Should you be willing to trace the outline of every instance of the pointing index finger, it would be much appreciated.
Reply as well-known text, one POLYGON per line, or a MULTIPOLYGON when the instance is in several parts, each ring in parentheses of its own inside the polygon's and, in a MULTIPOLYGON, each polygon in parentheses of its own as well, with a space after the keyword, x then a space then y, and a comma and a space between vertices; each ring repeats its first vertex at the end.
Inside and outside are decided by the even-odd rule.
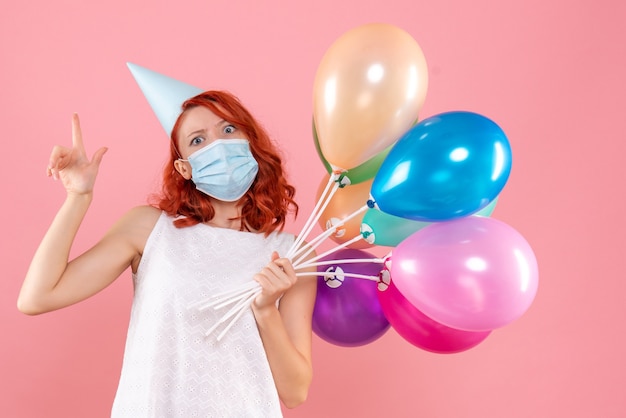
POLYGON ((74 113, 72 117, 72 139, 73 147, 78 149, 82 153, 84 154, 84 147, 80 125, 79 117, 77 113, 74 113))

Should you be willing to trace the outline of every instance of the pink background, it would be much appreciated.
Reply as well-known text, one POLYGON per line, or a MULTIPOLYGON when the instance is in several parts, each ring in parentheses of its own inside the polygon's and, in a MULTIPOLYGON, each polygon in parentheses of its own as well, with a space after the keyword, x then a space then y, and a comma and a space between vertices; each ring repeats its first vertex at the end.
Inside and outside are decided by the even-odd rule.
POLYGON ((109 288, 92 299, 65 310, 38 317, 28 317, 16 312, 15 300, 30 259, 42 235, 65 195, 61 187, 43 175, 52 145, 70 142, 70 114, 80 112, 88 153, 106 144, 110 149, 103 162, 95 200, 75 246, 76 253, 87 248, 129 207, 142 203, 153 190, 166 154, 166 137, 124 64, 128 60, 204 88, 228 89, 240 96, 282 145, 292 181, 297 186, 303 215, 289 228, 296 233, 313 207, 316 188, 325 173, 313 147, 310 129, 313 78, 324 51, 345 31, 368 22, 386 22, 407 30, 423 48, 429 66, 430 84, 421 118, 449 110, 470 110, 491 117, 507 132, 513 148, 513 172, 493 215, 523 233, 537 254, 540 271, 540 290, 530 310, 519 320, 496 331, 478 347, 456 355, 429 354, 405 342, 392 330, 370 345, 353 349, 333 346, 316 337, 314 343, 315 376, 307 404, 286 413, 286 417, 626 417, 626 298, 624 224, 625 135, 623 126, 626 91, 625 3, 616 0, 442 1, 236 1, 158 0, 93 2, 73 0, 23 2, 4 0, 0 17, 0 106, 5 150, 0 170, 2 180, 0 315, 0 417, 107 417, 118 379, 132 290, 128 272, 109 288))

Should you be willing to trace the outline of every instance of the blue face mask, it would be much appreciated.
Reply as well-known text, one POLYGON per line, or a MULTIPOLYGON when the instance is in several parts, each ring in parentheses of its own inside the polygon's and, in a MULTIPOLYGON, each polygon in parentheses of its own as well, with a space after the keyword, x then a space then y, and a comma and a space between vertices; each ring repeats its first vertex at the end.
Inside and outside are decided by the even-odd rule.
POLYGON ((192 179, 197 189, 219 200, 230 202, 239 200, 250 188, 258 172, 258 165, 251 153, 248 140, 242 139, 218 139, 190 155, 186 161, 190 163, 192 170, 192 179))

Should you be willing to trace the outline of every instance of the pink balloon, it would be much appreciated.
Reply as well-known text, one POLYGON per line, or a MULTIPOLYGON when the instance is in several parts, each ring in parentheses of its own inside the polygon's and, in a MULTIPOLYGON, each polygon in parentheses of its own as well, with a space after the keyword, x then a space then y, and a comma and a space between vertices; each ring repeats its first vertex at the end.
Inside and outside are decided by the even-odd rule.
POLYGON ((536 294, 538 283, 538 270, 536 258, 529 244, 517 231, 505 223, 492 218, 472 216, 429 225, 405 239, 392 252, 391 275, 399 291, 420 311, 437 322, 456 329, 470 331, 481 331, 492 330, 506 325, 517 319, 529 308, 536 294))
POLYGON ((486 338, 492 331, 469 332, 448 327, 433 320, 422 313, 409 302, 399 291, 392 280, 388 288, 378 292, 378 297, 384 313, 387 319, 400 336, 413 345, 424 350, 441 354, 450 354, 465 351, 476 346, 486 338))

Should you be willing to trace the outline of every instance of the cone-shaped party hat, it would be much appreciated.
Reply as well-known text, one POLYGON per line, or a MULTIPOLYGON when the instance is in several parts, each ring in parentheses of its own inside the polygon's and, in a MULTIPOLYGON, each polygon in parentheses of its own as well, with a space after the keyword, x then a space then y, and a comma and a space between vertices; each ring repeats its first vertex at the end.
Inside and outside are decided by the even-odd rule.
POLYGON ((144 95, 157 117, 168 136, 170 136, 175 123, 182 111, 181 107, 184 101, 203 92, 204 90, 148 69, 132 63, 126 63, 144 95))

